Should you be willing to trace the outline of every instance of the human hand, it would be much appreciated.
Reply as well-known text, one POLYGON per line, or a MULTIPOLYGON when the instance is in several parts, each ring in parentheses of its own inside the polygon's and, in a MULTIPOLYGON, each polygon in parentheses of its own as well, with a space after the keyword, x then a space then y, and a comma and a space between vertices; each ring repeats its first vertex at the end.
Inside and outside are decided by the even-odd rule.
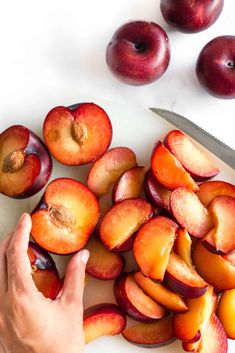
POLYGON ((82 353, 84 349, 83 318, 83 297, 85 268, 89 255, 88 251, 84 250, 73 256, 67 268, 63 289, 57 298, 53 301, 44 297, 35 287, 31 274, 31 267, 27 253, 30 230, 31 230, 31 217, 27 214, 23 214, 15 231, 3 240, 0 246, 0 352, 2 353, 82 353))

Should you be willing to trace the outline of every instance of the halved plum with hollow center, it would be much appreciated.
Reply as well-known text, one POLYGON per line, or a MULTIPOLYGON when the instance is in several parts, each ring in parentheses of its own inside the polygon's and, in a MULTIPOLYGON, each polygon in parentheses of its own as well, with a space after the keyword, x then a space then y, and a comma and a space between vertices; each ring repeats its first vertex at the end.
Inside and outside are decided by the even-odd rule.
POLYGON ((78 105, 74 110, 69 107, 60 106, 51 110, 46 117, 43 128, 44 139, 51 153, 56 160, 66 165, 77 165, 86 164, 96 160, 105 153, 110 144, 112 136, 112 128, 111 123, 107 114, 101 107, 93 103, 83 103, 78 105))
POLYGON ((168 218, 160 216, 156 216, 148 222, 141 227, 137 234, 136 238, 134 242, 134 255, 137 262, 143 274, 147 277, 149 277, 157 281, 162 281, 164 277, 165 272, 169 260, 169 256, 174 243, 178 226, 175 222, 168 218))
POLYGON ((184 228, 192 235, 197 238, 201 238, 205 236, 213 227, 213 221, 211 216, 208 211, 200 201, 194 192, 184 187, 180 187, 172 192, 170 202, 172 212, 174 216, 180 225, 184 228))
POLYGON ((123 174, 125 172, 131 168, 136 167, 137 163, 135 153, 130 149, 126 147, 116 147, 109 150, 99 159, 93 164, 89 172, 88 179, 88 187, 99 197, 100 197, 108 192, 112 184, 114 184, 123 174))
POLYGON ((90 275, 96 278, 103 280, 110 280, 115 278, 119 276, 123 270, 124 264, 124 260, 122 256, 116 253, 109 252, 99 240, 94 236, 89 240, 89 241, 85 248, 89 250, 90 256, 86 268, 86 272, 90 275))
POLYGON ((188 136, 186 136, 182 131, 176 130, 172 130, 166 137, 165 141, 167 146, 171 152, 179 161, 182 165, 191 175, 193 177, 197 179, 205 179, 213 177, 219 173, 219 170, 215 164, 212 160, 208 155, 197 148, 191 141, 188 136))
POLYGON ((200 184, 199 186, 200 190, 196 193, 201 202, 206 206, 208 206, 213 199, 217 196, 223 196, 221 195, 233 197, 235 198, 235 186, 232 184, 223 181, 219 181, 215 180, 217 181, 208 181, 200 184))
POLYGON ((93 230, 97 223, 99 216, 99 207, 98 202, 94 194, 83 184, 75 180, 67 178, 57 178, 48 185, 42 198, 37 207, 32 213, 32 229, 31 233, 34 240, 42 247, 48 251, 59 254, 67 254, 75 252, 85 246, 93 230))
POLYGON ((60 289, 60 281, 57 269, 54 261, 50 255, 43 249, 33 242, 29 242, 28 250, 28 254, 31 265, 32 271, 32 276, 35 284, 37 288, 46 298, 55 299, 60 289))
POLYGON ((163 346, 169 344, 175 340, 175 337, 173 327, 173 316, 168 316, 161 319, 154 323, 142 323, 126 328, 122 333, 123 337, 129 342, 141 347, 148 348, 155 348, 163 346))
POLYGON ((16 125, 10 127, 0 134, 0 192, 8 196, 15 198, 26 198, 35 194, 45 186, 49 179, 52 169, 52 161, 49 153, 46 147, 39 137, 26 127, 20 125, 16 125))
POLYGON ((143 167, 137 166, 126 171, 121 177, 118 181, 116 185, 114 186, 112 194, 113 202, 115 203, 121 201, 125 199, 134 198, 140 197, 144 180, 145 172, 145 168, 143 167))
POLYGON ((145 200, 136 198, 137 199, 128 199, 121 201, 113 206, 110 210, 104 217, 101 222, 100 227, 100 237, 102 241, 109 250, 113 250, 121 245, 137 231, 140 227, 143 224, 151 217, 152 211, 151 205, 147 202, 145 200))
POLYGON ((146 322, 152 322, 165 316, 166 314, 166 310, 147 295, 145 294, 135 281, 134 274, 130 273, 124 273, 115 280, 114 293, 118 304, 123 311, 131 317, 136 320, 146 322))
POLYGON ((171 190, 184 186, 193 191, 198 191, 199 189, 197 185, 190 175, 183 167, 173 154, 160 142, 158 142, 155 147, 152 155, 151 162, 152 170, 157 180, 164 186, 168 189, 171 190))
POLYGON ((169 258, 169 262, 167 266, 165 277, 165 282, 170 289, 175 292, 187 298, 196 298, 202 296, 206 292, 207 288, 207 284, 202 277, 200 277, 196 270, 188 266, 184 260, 172 251, 169 258))
POLYGON ((108 304, 99 304, 91 307, 85 310, 83 323, 85 339, 86 344, 100 337, 105 336, 112 336, 120 334, 124 330, 126 326, 126 319, 124 315, 118 307, 117 305, 113 304, 108 304))

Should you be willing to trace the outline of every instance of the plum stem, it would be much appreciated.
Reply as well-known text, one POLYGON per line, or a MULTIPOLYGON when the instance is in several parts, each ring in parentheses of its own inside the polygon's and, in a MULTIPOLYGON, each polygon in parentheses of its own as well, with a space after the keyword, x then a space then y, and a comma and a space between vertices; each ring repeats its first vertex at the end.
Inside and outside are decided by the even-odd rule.
POLYGON ((235 68, 235 62, 231 60, 229 61, 228 61, 226 65, 228 65, 226 66, 232 69, 235 68))

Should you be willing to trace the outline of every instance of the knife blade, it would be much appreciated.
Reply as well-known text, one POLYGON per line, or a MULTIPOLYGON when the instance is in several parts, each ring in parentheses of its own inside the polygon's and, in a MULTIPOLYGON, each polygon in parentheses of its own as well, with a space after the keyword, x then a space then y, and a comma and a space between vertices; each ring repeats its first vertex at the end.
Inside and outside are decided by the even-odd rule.
POLYGON ((176 113, 166 110, 158 108, 150 108, 150 110, 161 117, 168 122, 172 124, 177 128, 181 130, 190 136, 202 145, 232 168, 235 170, 235 151, 230 147, 194 123, 188 119, 176 113))

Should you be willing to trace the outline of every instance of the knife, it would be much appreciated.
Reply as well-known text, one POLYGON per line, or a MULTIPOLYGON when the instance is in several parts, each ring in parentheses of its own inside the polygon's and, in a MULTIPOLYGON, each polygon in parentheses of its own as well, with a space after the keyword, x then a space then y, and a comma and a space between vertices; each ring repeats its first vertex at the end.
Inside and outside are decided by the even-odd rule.
POLYGON ((170 111, 162 109, 156 108, 150 108, 150 110, 161 117, 165 120, 170 123, 190 136, 202 145, 232 168, 235 170, 235 151, 224 143, 188 119, 180 115, 170 111))

